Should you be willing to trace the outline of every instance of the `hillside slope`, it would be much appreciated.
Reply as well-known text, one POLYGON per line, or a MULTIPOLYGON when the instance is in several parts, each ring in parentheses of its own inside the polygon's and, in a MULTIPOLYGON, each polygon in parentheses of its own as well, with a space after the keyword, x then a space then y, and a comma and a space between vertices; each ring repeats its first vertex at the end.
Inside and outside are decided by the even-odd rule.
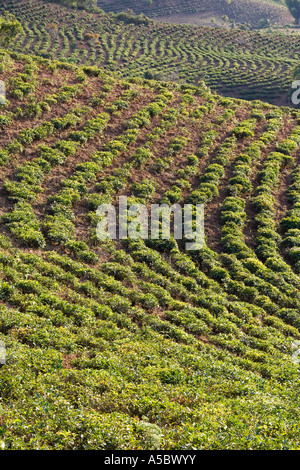
POLYGON ((293 35, 261 33, 205 27, 196 27, 185 25, 173 25, 160 23, 140 24, 128 24, 114 17, 67 9, 56 4, 35 0, 0 0, 0 14, 6 11, 12 12, 24 27, 24 34, 20 35, 12 46, 16 52, 34 53, 47 58, 66 60, 75 63, 86 63, 99 66, 114 71, 125 77, 131 76, 152 77, 190 83, 194 85, 203 80, 214 90, 222 94, 247 99, 260 99, 278 105, 288 105, 294 67, 298 64, 298 53, 300 46, 300 36, 293 35))
POLYGON ((144 13, 148 16, 156 19, 160 21, 166 21, 182 23, 199 24, 209 18, 221 19, 224 14, 238 23, 247 23, 253 26, 257 26, 260 20, 267 19, 273 24, 284 25, 293 23, 293 19, 285 5, 279 2, 275 2, 271 0, 234 0, 230 1, 220 0, 190 0, 186 1, 178 0, 143 0, 139 1, 135 0, 99 0, 98 5, 105 11, 120 12, 129 9, 133 10, 136 14, 144 13))
POLYGON ((263 103, 227 99, 212 93, 203 83, 198 88, 138 79, 120 80, 96 68, 76 66, 0 52, 0 79, 6 83, 7 97, 0 110, 1 211, 0 232, 0 339, 6 347, 7 361, 0 368, 0 446, 9 449, 300 449, 298 352, 300 316, 299 213, 300 114, 297 110, 279 109, 263 103), (122 240, 100 242, 95 235, 98 204, 117 203, 119 195, 128 196, 128 202, 205 203, 206 247, 196 251, 185 251, 180 240, 122 240))

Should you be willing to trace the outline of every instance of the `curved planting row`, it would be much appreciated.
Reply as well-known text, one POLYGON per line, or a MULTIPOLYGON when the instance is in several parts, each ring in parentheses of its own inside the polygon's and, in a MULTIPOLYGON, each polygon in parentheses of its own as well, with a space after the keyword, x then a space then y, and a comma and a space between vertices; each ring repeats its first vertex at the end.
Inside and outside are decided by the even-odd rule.
POLYGON ((9 0, 0 2, 0 13, 7 10, 15 15, 21 22, 25 32, 19 36, 12 47, 19 52, 34 53, 47 58, 63 60, 72 63, 86 63, 101 66, 126 76, 130 75, 178 81, 182 80, 194 85, 204 79, 211 88, 226 95, 249 99, 260 99, 277 104, 288 104, 293 68, 298 64, 296 59, 299 48, 299 37, 277 33, 251 32, 214 28, 213 35, 211 28, 148 22, 142 23, 126 22, 122 17, 67 9, 58 4, 45 2, 41 0, 9 0))
POLYGON ((300 291, 297 260, 297 200, 299 137, 299 112, 260 103, 221 97, 202 84, 196 87, 136 78, 122 81, 98 68, 35 59, 15 53, 4 58, 0 76, 7 84, 7 97, 0 114, 10 118, 1 134, 0 309, 0 339, 6 347, 6 363, 0 368, 0 444, 4 449, 276 449, 299 448, 299 371, 298 358, 300 291), (96 208, 103 203, 118 204, 118 196, 127 196, 128 209, 133 204, 205 204, 206 242, 201 250, 185 251, 185 239, 132 239, 99 241, 96 230, 100 218, 96 208), (284 218, 277 215, 279 185, 287 200, 284 218), (30 117, 24 110, 31 104, 41 111, 30 117), (283 170, 290 187, 282 188, 281 174, 283 170))

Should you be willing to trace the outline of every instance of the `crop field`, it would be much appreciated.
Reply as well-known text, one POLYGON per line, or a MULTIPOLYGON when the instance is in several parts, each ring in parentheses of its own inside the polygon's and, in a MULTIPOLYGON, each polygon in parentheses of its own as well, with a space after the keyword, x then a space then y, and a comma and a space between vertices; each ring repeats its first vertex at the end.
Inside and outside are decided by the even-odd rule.
POLYGON ((112 15, 90 13, 83 11, 71 10, 54 3, 50 4, 40 0, 0 0, 0 14, 6 10, 14 14, 24 27, 24 33, 19 35, 12 46, 14 51, 24 53, 33 53, 46 58, 63 60, 70 63, 94 65, 117 73, 122 77, 127 78, 131 76, 169 80, 196 85, 203 80, 215 91, 226 96, 251 100, 258 99, 277 105, 290 105, 289 97, 292 81, 293 70, 298 63, 300 44, 299 35, 250 31, 232 30, 217 28, 161 23, 140 19, 140 24, 134 24, 136 17, 128 24, 128 19, 112 15))
POLYGON ((6 364, 0 366, 0 447, 6 449, 300 449, 299 414, 300 238, 299 189, 300 111, 255 101, 251 102, 218 96, 202 83, 196 87, 139 78, 121 79, 94 66, 81 66, 2 51, 0 59, 0 79, 6 84, 6 99, 0 109, 0 300, 0 338, 7 350, 6 364), (100 242, 96 236, 97 208, 102 203, 116 203, 119 195, 126 195, 131 203, 205 203, 206 247, 196 251, 184 251, 180 241, 129 239, 100 242))

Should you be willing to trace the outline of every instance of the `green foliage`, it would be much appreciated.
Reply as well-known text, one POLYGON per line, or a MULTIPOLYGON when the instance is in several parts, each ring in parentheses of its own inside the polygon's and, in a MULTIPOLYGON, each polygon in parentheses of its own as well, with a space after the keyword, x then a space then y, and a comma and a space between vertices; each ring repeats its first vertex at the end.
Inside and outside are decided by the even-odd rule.
MULTIPOLYGON (((229 0, 216 8, 224 10, 226 18, 229 9, 234 17, 238 14, 245 19, 239 27, 233 22, 229 28, 175 24, 158 25, 140 12, 146 11, 154 17, 173 12, 178 14, 176 3, 166 7, 154 2, 149 8, 150 1, 124 3, 123 8, 116 1, 98 4, 110 12, 106 14, 96 5, 96 0, 52 0, 51 10, 47 6, 47 1, 30 0, 30 16, 26 2, 12 0, 7 4, 0 5, 0 13, 8 10, 18 18, 24 28, 10 45, 14 51, 22 53, 32 52, 46 60, 63 60, 65 69, 81 63, 82 69, 77 71, 76 82, 85 83, 85 73, 97 75, 97 66, 102 66, 129 79, 157 79, 167 82, 171 80, 185 85, 187 90, 183 99, 191 102, 190 89, 195 86, 202 95, 208 93, 202 80, 215 91, 221 92, 227 96, 236 96, 236 89, 241 99, 262 99, 267 102, 288 104, 288 90, 292 81, 292 74, 297 62, 299 43, 297 35, 283 33, 278 27, 290 23, 290 14, 282 2, 279 6, 272 2, 261 2, 253 8, 248 1, 246 6, 239 0, 237 5, 229 0), (137 14, 127 10, 129 5, 133 6, 137 14), (186 52, 186 44, 190 44, 190 51, 186 52), (257 31, 248 31, 252 28, 261 28, 257 31)), ((207 8, 193 0, 191 5, 183 4, 178 9, 190 14, 192 9, 207 8)), ((202 104, 190 111, 195 118, 201 118, 206 107, 202 104)), ((233 115, 230 110, 223 116, 215 116, 224 122, 233 115)), ((294 13, 297 0, 291 0, 294 13)), ((110 103, 111 110, 119 104, 110 103)), ((95 95, 94 99, 99 101, 103 98, 95 95)), ((151 112, 158 112, 155 104, 151 112)), ((57 68, 57 64, 51 64, 51 68, 57 68)), ((220 106, 227 106, 225 101, 220 106)))
POLYGON ((23 29, 19 21, 15 20, 17 19, 12 16, 13 15, 5 14, 5 16, 1 18, 0 16, 0 43, 5 46, 12 42, 15 37, 19 34, 23 32, 23 29))
POLYGON ((216 449, 291 449, 299 447, 299 361, 298 357, 300 296, 299 263, 300 173, 296 165, 299 133, 297 112, 262 104, 224 98, 210 92, 203 84, 195 87, 135 79, 124 82, 94 66, 77 69, 74 65, 14 55, 0 74, 10 74, 10 99, 1 110, 1 117, 8 118, 0 138, 3 188, 0 245, 0 340, 6 344, 7 360, 0 369, 0 446, 5 449, 117 450, 216 449), (116 205, 120 195, 128 197, 128 203, 205 203, 206 245, 200 250, 185 250, 185 239, 150 239, 98 240, 95 229, 99 221, 97 207, 104 203, 116 205))

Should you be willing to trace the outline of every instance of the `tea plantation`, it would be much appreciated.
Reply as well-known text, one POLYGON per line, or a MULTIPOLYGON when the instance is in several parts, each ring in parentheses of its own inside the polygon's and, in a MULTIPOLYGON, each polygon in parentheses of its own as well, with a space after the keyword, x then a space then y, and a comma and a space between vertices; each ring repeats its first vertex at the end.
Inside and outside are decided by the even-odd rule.
POLYGON ((300 45, 300 36, 271 30, 251 31, 236 29, 212 28, 208 26, 199 27, 188 25, 157 23, 142 16, 131 16, 123 13, 115 14, 96 13, 67 8, 55 2, 48 2, 41 0, 0 0, 0 15, 6 11, 12 13, 22 24, 24 31, 19 35, 11 46, 15 52, 36 54, 45 58, 63 60, 69 63, 95 65, 114 72, 125 78, 139 76, 143 78, 169 80, 196 85, 203 80, 215 91, 224 95, 245 99, 259 99, 277 105, 289 105, 294 68, 298 65, 300 45))
MULTIPOLYGON (((0 364, 0 445, 2 449, 109 449, 300 449, 299 415, 300 271, 300 214, 299 209, 300 111, 264 103, 223 97, 210 91, 202 81, 196 86, 129 77, 126 81, 95 66, 82 66, 1 50, 0 79, 6 84, 6 98, 0 106, 0 300, 0 338, 6 349, 6 364, 0 364), (100 242, 96 236, 97 208, 102 203, 116 203, 119 195, 128 196, 128 203, 205 203, 206 246, 198 251, 184 251, 181 241, 129 239, 100 242)), ((38 36, 33 35, 27 49, 38 47, 38 36)), ((18 40, 21 49, 29 38, 29 34, 18 40)))

